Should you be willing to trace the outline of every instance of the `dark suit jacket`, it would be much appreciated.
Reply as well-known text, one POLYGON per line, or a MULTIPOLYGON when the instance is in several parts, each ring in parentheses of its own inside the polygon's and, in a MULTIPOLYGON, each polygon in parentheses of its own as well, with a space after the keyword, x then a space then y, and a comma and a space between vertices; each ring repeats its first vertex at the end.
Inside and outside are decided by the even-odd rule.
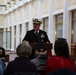
POLYGON ((27 31, 27 32, 24 38, 23 39, 24 42, 25 40, 30 42, 31 43, 35 43, 33 42, 40 43, 44 43, 49 42, 50 44, 50 41, 49 40, 46 32, 42 30, 39 30, 39 32, 37 36, 34 29, 33 30, 27 31))
POLYGON ((18 72, 28 73, 33 72, 37 72, 37 68, 36 68, 35 64, 34 64, 31 62, 30 61, 28 58, 22 57, 16 57, 15 60, 9 62, 4 72, 4 75, 7 75, 18 72))

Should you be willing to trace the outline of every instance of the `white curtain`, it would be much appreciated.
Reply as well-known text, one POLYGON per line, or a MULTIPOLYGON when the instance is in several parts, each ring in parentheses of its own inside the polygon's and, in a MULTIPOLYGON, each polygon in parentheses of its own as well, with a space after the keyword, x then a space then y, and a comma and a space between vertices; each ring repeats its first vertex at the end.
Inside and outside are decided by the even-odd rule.
POLYGON ((44 21, 44 32, 45 30, 48 34, 48 18, 45 18, 44 21))
POLYGON ((58 37, 62 38, 63 32, 63 27, 62 26, 64 25, 57 25, 56 30, 57 34, 57 38, 60 38, 58 37))

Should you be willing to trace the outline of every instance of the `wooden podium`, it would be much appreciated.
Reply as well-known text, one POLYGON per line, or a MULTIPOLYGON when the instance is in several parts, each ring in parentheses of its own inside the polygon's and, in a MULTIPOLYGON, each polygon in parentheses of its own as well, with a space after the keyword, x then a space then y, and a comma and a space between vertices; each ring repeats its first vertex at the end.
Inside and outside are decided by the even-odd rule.
POLYGON ((40 44, 41 46, 41 44, 45 46, 47 51, 47 55, 50 56, 52 55, 52 51, 51 53, 52 47, 52 43, 30 43, 30 45, 31 45, 33 50, 35 50, 37 45, 40 44))

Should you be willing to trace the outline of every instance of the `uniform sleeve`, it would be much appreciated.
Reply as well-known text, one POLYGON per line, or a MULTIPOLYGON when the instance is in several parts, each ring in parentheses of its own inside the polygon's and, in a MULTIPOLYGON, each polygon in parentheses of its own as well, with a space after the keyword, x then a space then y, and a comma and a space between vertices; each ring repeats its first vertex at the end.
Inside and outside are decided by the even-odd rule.
POLYGON ((50 43, 50 42, 48 38, 46 31, 45 34, 45 38, 46 42, 50 43))
POLYGON ((29 35, 28 30, 22 41, 23 42, 24 41, 28 41, 29 35))

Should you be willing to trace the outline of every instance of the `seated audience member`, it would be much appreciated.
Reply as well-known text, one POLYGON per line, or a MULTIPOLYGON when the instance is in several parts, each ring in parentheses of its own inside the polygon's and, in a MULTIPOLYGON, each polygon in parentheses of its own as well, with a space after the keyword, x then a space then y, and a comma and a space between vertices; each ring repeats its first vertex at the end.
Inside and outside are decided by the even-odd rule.
POLYGON ((47 53, 47 51, 44 45, 38 44, 40 45, 37 45, 35 53, 36 53, 37 57, 31 60, 35 65, 36 63, 37 69, 38 70, 45 69, 46 58, 47 60, 48 56, 46 55, 47 53))
POLYGON ((5 49, 2 47, 0 47, 0 75, 3 75, 4 74, 5 66, 5 61, 4 63, 5 57, 5 49))
POLYGON ((3 75, 4 73, 5 66, 1 58, 0 59, 0 75, 3 75))
POLYGON ((15 73, 19 73, 16 75, 20 75, 20 73, 34 73, 32 72, 36 73, 35 72, 37 73, 37 69, 34 63, 30 62, 30 61, 29 57, 32 51, 32 48, 28 42, 24 42, 20 44, 19 44, 17 48, 16 47, 16 52, 18 56, 19 57, 17 57, 12 61, 11 61, 8 63, 4 73, 4 75, 9 75, 15 73))
POLYGON ((2 47, 0 47, 0 57, 4 62, 5 58, 5 49, 2 47))
MULTIPOLYGON (((75 71, 75 66, 74 62, 71 58, 69 54, 69 51, 68 44, 65 38, 59 38, 57 39, 56 40, 54 46, 54 50, 56 55, 51 57, 47 59, 46 63, 46 75, 47 75, 47 74, 49 75, 51 74, 49 74, 47 73, 50 73, 56 71, 60 69, 70 69, 71 71, 75 71)), ((58 73, 57 75, 59 75, 58 73)), ((61 75, 62 75, 62 74, 61 73, 61 75)))

